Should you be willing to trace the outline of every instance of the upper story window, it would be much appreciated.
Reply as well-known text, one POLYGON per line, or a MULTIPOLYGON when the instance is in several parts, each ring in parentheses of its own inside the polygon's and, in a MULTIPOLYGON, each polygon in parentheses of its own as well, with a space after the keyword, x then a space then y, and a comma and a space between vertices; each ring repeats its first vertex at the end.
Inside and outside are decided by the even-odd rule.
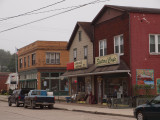
POLYGON ((119 36, 115 36, 114 39, 114 53, 119 53, 117 54, 123 55, 124 53, 124 44, 123 35, 117 35, 119 36))
POLYGON ((87 59, 88 57, 88 46, 84 46, 84 59, 87 59))
POLYGON ((23 58, 19 59, 19 65, 21 69, 22 67, 22 63, 23 63, 22 59, 23 58))
POLYGON ((78 32, 79 40, 80 42, 82 38, 82 31, 80 31, 78 32))
POLYGON ((76 47, 73 51, 73 58, 75 62, 77 59, 77 50, 76 47))
POLYGON ((99 43, 99 56, 103 56, 107 55, 107 46, 106 39, 102 40, 100 40, 99 43))
POLYGON ((26 67, 26 57, 24 57, 24 67, 26 67))
POLYGON ((49 64, 60 64, 60 53, 51 52, 47 52, 49 53, 46 53, 46 63, 49 64))
POLYGON ((149 39, 151 40, 149 40, 150 48, 150 53, 153 54, 160 54, 160 35, 156 34, 157 35, 152 34, 152 36, 151 34, 149 39))
POLYGON ((28 68, 30 65, 30 56, 28 56, 28 68))
POLYGON ((32 65, 35 65, 36 61, 36 54, 34 54, 36 53, 32 54, 32 65))

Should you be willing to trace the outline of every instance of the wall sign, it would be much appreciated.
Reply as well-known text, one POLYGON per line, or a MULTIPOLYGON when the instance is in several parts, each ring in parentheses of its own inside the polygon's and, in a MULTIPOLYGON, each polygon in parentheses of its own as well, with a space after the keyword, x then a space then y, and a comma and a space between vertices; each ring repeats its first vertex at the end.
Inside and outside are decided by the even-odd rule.
POLYGON ((95 58, 95 65, 98 66, 103 66, 108 65, 119 64, 120 62, 119 55, 117 54, 111 54, 109 55, 98 57, 95 58))
POLYGON ((136 79, 137 85, 146 85, 144 84, 150 85, 154 85, 154 70, 150 69, 137 69, 136 72, 136 79))
POLYGON ((67 63, 67 70, 74 70, 74 62, 70 63, 67 63))
POLYGON ((87 62, 87 60, 80 60, 82 61, 78 61, 74 62, 74 69, 78 69, 87 68, 88 67, 87 62))
POLYGON ((159 89, 160 85, 160 78, 157 78, 156 81, 157 93, 158 94, 160 94, 160 87, 159 89))

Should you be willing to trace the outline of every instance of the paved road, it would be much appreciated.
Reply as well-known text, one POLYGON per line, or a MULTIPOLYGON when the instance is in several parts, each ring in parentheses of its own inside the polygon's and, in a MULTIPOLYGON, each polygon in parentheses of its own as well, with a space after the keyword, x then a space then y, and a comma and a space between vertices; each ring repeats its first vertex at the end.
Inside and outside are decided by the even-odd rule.
POLYGON ((22 107, 15 107, 15 105, 12 105, 12 107, 9 107, 7 103, 5 102, 0 101, 0 120, 135 120, 134 118, 130 118, 117 116, 99 115, 86 113, 78 112, 69 111, 54 109, 51 110, 46 108, 44 109, 38 109, 40 108, 32 109, 28 108, 26 109, 22 107))

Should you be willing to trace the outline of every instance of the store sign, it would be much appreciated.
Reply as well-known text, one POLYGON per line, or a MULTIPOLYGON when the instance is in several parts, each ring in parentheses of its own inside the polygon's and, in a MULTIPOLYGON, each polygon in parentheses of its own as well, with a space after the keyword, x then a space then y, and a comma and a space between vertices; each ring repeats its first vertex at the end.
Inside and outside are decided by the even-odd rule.
POLYGON ((82 61, 78 61, 74 62, 74 69, 78 69, 87 68, 88 67, 87 62, 87 60, 80 60, 82 61))
POLYGON ((70 63, 68 63, 67 66, 67 70, 74 70, 74 62, 70 63))
POLYGON ((109 55, 98 57, 95 58, 95 62, 96 66, 103 66, 108 65, 119 64, 120 62, 119 55, 117 54, 113 54, 109 55))

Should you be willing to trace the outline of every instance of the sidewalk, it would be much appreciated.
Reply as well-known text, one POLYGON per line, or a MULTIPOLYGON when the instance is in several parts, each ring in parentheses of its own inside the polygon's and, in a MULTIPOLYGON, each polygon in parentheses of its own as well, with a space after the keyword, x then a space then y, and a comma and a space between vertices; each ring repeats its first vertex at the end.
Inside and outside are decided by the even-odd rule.
MULTIPOLYGON (((94 105, 82 104, 72 103, 60 102, 60 104, 57 100, 54 106, 57 109, 67 110, 69 111, 82 112, 96 114, 109 115, 120 116, 129 117, 133 117, 133 110, 132 108, 118 109, 112 109, 105 107, 107 106, 99 105, 94 105)), ((0 101, 3 101, 7 102, 7 100, 8 96, 6 96, 0 95, 0 101)))

